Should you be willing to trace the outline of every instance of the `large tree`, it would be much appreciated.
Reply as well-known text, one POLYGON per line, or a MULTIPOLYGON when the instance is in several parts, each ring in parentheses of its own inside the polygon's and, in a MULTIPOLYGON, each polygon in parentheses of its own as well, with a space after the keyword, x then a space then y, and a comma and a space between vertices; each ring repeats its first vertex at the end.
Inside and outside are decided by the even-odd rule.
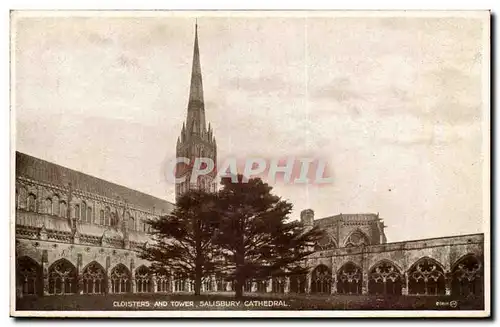
POLYGON ((243 286, 246 280, 252 280, 265 279, 275 275, 286 275, 292 272, 296 273, 301 261, 313 252, 314 246, 322 235, 320 229, 304 226, 300 221, 289 221, 289 215, 292 210, 292 204, 271 193, 272 187, 265 183, 259 178, 245 180, 243 176, 239 175, 232 178, 223 178, 218 200, 221 219, 219 234, 217 240, 223 251, 226 261, 226 268, 232 269, 230 276, 235 282, 235 290, 237 298, 243 295, 243 286))
POLYGON ((214 241, 217 234, 218 222, 218 216, 216 212, 217 204, 217 194, 194 190, 186 193, 178 199, 176 206, 170 214, 148 221, 152 228, 153 243, 143 249, 140 257, 152 262, 151 267, 154 271, 168 270, 183 278, 194 280, 194 287, 195 295, 200 295, 202 279, 214 273, 219 269, 217 251, 217 247, 214 241))

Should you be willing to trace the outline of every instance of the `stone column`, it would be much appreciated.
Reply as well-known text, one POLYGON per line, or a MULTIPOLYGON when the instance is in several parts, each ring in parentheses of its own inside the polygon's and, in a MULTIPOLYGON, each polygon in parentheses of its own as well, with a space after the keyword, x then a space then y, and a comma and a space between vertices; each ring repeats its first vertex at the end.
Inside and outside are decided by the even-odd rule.
POLYGON ((306 283, 305 287, 306 293, 311 293, 311 273, 308 273, 306 279, 306 283))
POLYGON ((48 261, 48 252, 47 250, 43 250, 42 255, 42 269, 43 289, 43 295, 49 295, 49 283, 48 266, 49 268, 48 261))
POLYGON ((170 285, 170 289, 173 294, 175 291, 175 282, 176 282, 174 278, 171 276, 169 276, 170 285))
POLYGON ((271 277, 268 281, 266 292, 271 293, 273 292, 273 286, 272 288, 273 283, 273 279, 271 277))
POLYGON ((331 290, 331 294, 336 294, 337 292, 337 281, 336 274, 332 273, 332 277, 331 290))
POLYGON ((151 277, 151 280, 152 286, 150 291, 153 293, 156 293, 157 291, 157 277, 155 273, 153 273, 151 277))
POLYGON ((133 257, 130 262, 131 281, 131 293, 136 293, 136 289, 135 272, 135 263, 133 257))
POLYGON ((450 296, 451 294, 452 279, 452 275, 451 272, 447 271, 446 273, 445 271, 445 295, 450 296))
POLYGON ((368 294, 368 273, 363 271, 362 276, 362 290, 361 288, 362 294, 368 294))
POLYGON ((286 276, 288 277, 285 277, 285 280, 284 293, 289 293, 290 291, 290 277, 286 276))
POLYGON ((409 294, 408 281, 409 283, 408 276, 406 273, 403 276, 403 282, 402 291, 402 295, 407 295, 409 294))

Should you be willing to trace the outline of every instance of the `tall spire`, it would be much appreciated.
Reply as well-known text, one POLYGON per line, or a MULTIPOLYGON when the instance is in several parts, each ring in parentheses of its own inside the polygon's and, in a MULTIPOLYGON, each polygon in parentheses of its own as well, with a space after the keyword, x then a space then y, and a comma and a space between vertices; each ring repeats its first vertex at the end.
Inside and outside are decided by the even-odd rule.
POLYGON ((188 133, 195 133, 202 134, 206 129, 204 106, 203 89, 201 69, 197 31, 198 27, 197 22, 195 24, 195 36, 193 58, 191 79, 189 99, 188 107, 187 126, 188 133))

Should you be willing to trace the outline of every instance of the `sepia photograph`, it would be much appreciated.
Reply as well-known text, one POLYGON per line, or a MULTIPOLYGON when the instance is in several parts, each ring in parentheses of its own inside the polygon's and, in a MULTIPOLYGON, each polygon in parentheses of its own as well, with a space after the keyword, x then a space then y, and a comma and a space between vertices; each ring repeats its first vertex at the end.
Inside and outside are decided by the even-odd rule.
POLYGON ((16 317, 485 317, 491 316, 490 197, 490 11, 43 11, 13 10, 10 14, 10 101, 11 133, 10 238, 10 315, 16 317))

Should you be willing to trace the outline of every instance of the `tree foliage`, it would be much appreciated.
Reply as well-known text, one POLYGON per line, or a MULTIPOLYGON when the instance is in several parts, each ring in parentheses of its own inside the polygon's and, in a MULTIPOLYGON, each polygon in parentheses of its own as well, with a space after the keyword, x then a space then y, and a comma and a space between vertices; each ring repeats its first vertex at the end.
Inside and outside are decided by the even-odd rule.
POLYGON ((292 204, 271 193, 272 187, 265 183, 259 178, 255 178, 245 181, 240 174, 237 182, 232 182, 230 178, 223 178, 222 183, 223 187, 219 193, 218 202, 220 217, 219 233, 217 239, 217 243, 223 250, 223 254, 226 260, 226 269, 230 269, 230 275, 235 281, 236 296, 242 296, 244 282, 249 279, 255 280, 268 278, 277 275, 288 275, 292 271, 300 270, 300 262, 313 252, 314 246, 322 235, 318 228, 307 228, 297 221, 289 221, 289 215, 292 210, 292 204))
POLYGON ((200 191, 189 191, 179 198, 175 208, 171 213, 158 219, 153 219, 148 221, 152 228, 153 243, 143 249, 140 257, 151 262, 151 267, 154 271, 167 270, 181 278, 188 278, 194 281, 195 294, 200 294, 202 277, 216 273, 220 268, 217 253, 216 239, 219 221, 219 215, 217 215, 217 195, 200 191))

